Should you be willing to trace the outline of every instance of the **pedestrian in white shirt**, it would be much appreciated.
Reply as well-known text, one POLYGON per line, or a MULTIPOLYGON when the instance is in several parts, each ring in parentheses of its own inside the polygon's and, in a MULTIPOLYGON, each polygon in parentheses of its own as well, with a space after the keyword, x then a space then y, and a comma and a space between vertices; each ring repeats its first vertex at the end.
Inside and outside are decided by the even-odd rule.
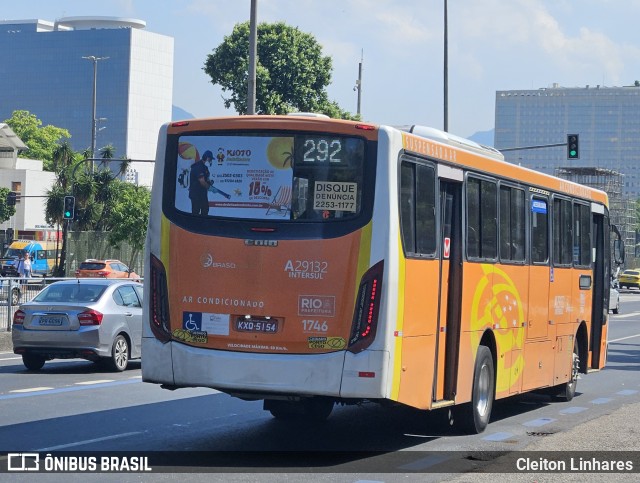
POLYGON ((23 275, 25 279, 29 279, 31 277, 32 267, 31 261, 30 258, 29 253, 25 253, 25 255, 23 263, 23 275))

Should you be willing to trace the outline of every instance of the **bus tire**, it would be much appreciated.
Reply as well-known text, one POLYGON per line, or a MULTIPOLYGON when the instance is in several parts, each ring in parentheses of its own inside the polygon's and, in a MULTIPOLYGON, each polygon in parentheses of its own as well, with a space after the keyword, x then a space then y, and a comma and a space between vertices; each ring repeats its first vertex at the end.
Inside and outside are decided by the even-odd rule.
POLYGON ((289 401, 279 400, 274 400, 268 399, 264 401, 263 406, 264 410, 269 411, 274 418, 281 421, 288 421, 294 419, 297 413, 295 410, 294 403, 289 401))
POLYGON ((495 372, 493 360, 490 349, 483 345, 479 345, 475 360, 472 393, 472 401, 466 404, 461 407, 461 425, 463 430, 469 434, 475 434, 483 432, 488 425, 491 415, 492 408, 495 396, 495 372))
POLYGON ((275 419, 285 421, 296 420, 314 422, 318 422, 326 420, 332 411, 334 403, 332 399, 318 397, 298 401, 270 400, 264 400, 264 409, 269 411, 275 419))
POLYGON ((328 418, 332 411, 334 404, 333 400, 321 397, 315 397, 303 401, 303 412, 305 417, 309 420, 318 422, 326 420, 328 418))
POLYGON ((45 363, 45 358, 42 356, 34 354, 27 354, 22 354, 23 365, 29 370, 35 371, 42 369, 45 363))
POLYGON ((571 377, 569 381, 556 387, 557 390, 555 394, 556 398, 563 401, 570 401, 574 398, 576 391, 580 365, 580 361, 578 349, 578 344, 576 339, 574 346, 571 363, 571 377))

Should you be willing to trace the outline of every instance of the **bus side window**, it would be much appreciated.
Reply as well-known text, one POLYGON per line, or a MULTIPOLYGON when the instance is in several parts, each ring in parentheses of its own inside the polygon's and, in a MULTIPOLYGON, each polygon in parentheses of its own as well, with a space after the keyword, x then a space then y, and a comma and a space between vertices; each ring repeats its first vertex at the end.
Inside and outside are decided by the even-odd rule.
POLYGON ((546 263, 548 260, 549 247, 548 242, 548 216, 547 201, 539 198, 531 198, 531 210, 532 214, 531 221, 531 261, 534 263, 546 263))
POLYGON ((416 251, 416 246, 415 237, 416 233, 415 218, 415 207, 414 203, 415 195, 415 164, 402 161, 401 167, 400 194, 400 210, 401 230, 403 242, 406 253, 414 254, 416 251))
POLYGON ((436 201, 435 194, 435 171, 432 166, 418 165, 416 167, 415 211, 416 219, 416 248, 417 252, 423 255, 435 255, 436 247, 436 224, 435 205, 436 201))
POLYGON ((469 177, 466 185, 467 207, 467 254, 468 258, 489 259, 496 259, 498 250, 497 213, 498 196, 497 191, 497 185, 496 181, 469 177))

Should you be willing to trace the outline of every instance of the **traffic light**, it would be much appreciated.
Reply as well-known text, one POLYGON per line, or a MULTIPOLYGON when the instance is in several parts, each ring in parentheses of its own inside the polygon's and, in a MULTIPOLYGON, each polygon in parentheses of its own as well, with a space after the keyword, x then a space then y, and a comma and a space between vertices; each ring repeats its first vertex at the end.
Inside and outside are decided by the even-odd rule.
POLYGON ((16 204, 17 193, 13 191, 10 191, 7 195, 7 197, 6 202, 8 206, 15 206, 16 204))
POLYGON ((66 220, 73 220, 75 212, 75 196, 64 196, 64 205, 63 218, 66 220))
POLYGON ((567 134, 567 159, 580 159, 579 152, 579 138, 578 134, 567 134))

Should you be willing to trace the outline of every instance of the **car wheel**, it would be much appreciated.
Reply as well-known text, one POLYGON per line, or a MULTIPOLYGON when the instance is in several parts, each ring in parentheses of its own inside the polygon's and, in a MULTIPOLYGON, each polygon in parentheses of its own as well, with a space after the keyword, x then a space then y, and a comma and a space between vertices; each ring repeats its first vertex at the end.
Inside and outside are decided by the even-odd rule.
POLYGON ((619 314, 619 300, 620 299, 616 300, 616 304, 614 308, 612 310, 613 314, 619 314))
POLYGON ((32 371, 40 370, 44 366, 45 362, 45 358, 42 356, 31 354, 23 354, 22 357, 23 363, 28 370, 34 370, 32 371))
POLYGON ((123 371, 127 368, 129 356, 129 345, 127 339, 122 335, 118 335, 115 339, 112 347, 111 356, 111 364, 114 369, 119 372, 123 371))
POLYGON ((14 288, 11 292, 11 306, 15 306, 19 305, 20 299, 20 291, 18 288, 14 288))

